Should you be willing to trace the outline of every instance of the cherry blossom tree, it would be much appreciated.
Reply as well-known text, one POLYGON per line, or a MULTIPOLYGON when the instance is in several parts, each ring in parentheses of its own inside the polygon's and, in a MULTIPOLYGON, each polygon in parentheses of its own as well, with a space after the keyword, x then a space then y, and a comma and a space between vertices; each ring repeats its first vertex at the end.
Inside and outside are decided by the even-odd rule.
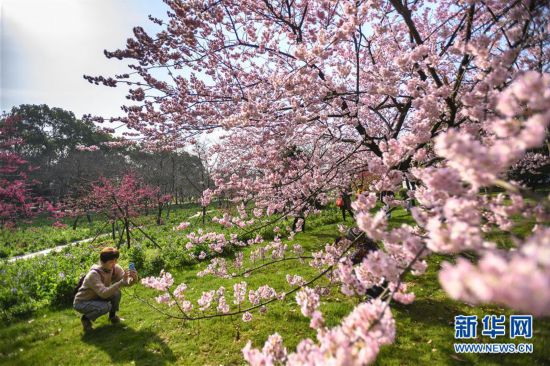
MULTIPOLYGON (((125 174, 119 181, 102 178, 96 183, 92 184, 89 196, 82 202, 93 203, 95 211, 103 213, 107 215, 114 228, 115 224, 119 219, 122 223, 126 238, 126 243, 129 248, 131 243, 130 225, 133 224, 132 218, 136 217, 142 213, 146 205, 157 204, 162 210, 162 205, 170 198, 160 194, 158 187, 147 186, 132 174, 125 174)), ((156 245, 159 245, 138 227, 141 232, 156 245)), ((113 230, 113 241, 114 239, 114 229, 113 230)))
POLYGON ((28 177, 28 172, 33 169, 21 156, 14 151, 14 146, 19 145, 24 142, 15 135, 15 126, 18 122, 18 117, 15 115, 9 115, 4 117, 0 123, 0 227, 10 227, 14 225, 17 220, 31 217, 43 209, 40 206, 44 201, 35 196, 32 191, 32 182, 28 177))
MULTIPOLYGON (((320 269, 320 277, 340 284, 343 294, 363 296, 369 288, 385 283, 386 290, 376 299, 360 304, 335 328, 326 328, 318 299, 322 292, 310 289, 313 282, 290 279, 303 313, 318 332, 316 341, 303 340, 292 354, 287 352, 279 335, 271 336, 261 351, 248 346, 242 351, 249 364, 365 364, 374 361, 381 345, 393 342, 395 328, 389 307, 391 301, 411 302, 415 296, 407 291, 402 279, 406 273, 421 274, 426 268, 425 257, 431 253, 477 252, 479 261, 460 260, 442 265, 440 283, 451 297, 474 303, 496 303, 540 316, 550 315, 549 196, 506 180, 507 170, 547 141, 550 118, 549 29, 550 10, 547 1, 420 1, 399 0, 333 1, 324 0, 194 1, 164 0, 169 8, 167 21, 151 17, 161 30, 154 36, 137 27, 125 50, 105 51, 106 57, 130 60, 131 73, 109 77, 85 77, 91 82, 108 86, 127 85, 132 105, 123 106, 126 116, 114 120, 140 132, 148 143, 176 147, 192 142, 200 134, 222 129, 225 135, 213 150, 218 157, 214 194, 229 194, 237 204, 251 200, 258 215, 304 218, 330 199, 368 175, 369 185, 353 204, 357 225, 365 237, 380 244, 380 250, 367 251, 359 261, 351 261, 355 239, 343 241, 314 254, 309 264, 320 269), (416 225, 389 226, 385 212, 377 210, 379 199, 387 207, 404 206, 403 198, 396 195, 405 180, 417 188, 407 194, 418 203, 411 210, 416 225), (511 236, 517 213, 537 223, 528 237, 511 236), (495 230, 509 234, 514 251, 500 248, 485 235, 495 230), (481 194, 487 188, 500 190, 497 196, 481 194)), ((265 290, 248 296, 252 306, 231 312, 222 289, 204 293, 199 302, 202 311, 218 300, 218 316, 242 314, 245 321, 271 301, 291 294, 265 290)), ((186 315, 191 305, 169 291, 156 300, 162 303, 174 302, 186 315)), ((209 272, 223 277, 229 273, 223 260, 214 257, 209 272)), ((284 252, 284 244, 276 241, 267 246, 276 253, 284 252)), ((165 292, 171 285, 161 286, 152 280, 145 283, 165 292)), ((232 224, 229 216, 222 222, 232 224)))

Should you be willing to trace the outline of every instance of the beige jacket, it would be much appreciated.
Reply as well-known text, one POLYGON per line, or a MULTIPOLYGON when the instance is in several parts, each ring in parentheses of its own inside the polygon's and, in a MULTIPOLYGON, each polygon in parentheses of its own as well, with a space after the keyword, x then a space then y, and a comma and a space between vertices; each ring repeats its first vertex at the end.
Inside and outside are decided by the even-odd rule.
POLYGON ((111 297, 123 286, 127 286, 123 279, 124 275, 124 269, 116 263, 113 271, 105 271, 99 264, 95 264, 87 274, 81 286, 74 299, 74 303, 92 300, 106 299, 111 297), (93 269, 98 269, 100 273, 99 272, 93 269))

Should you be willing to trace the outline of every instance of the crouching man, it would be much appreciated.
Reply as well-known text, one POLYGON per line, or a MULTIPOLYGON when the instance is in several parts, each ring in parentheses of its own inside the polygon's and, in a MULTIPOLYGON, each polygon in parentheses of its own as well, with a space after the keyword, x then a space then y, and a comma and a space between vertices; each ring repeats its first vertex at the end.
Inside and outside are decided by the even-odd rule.
POLYGON ((82 283, 75 296, 73 304, 74 309, 82 314, 81 321, 85 332, 92 330, 92 322, 100 316, 109 312, 109 319, 113 324, 120 323, 121 319, 115 314, 119 309, 121 297, 121 287, 126 286, 130 286, 136 283, 138 279, 137 272, 134 270, 125 271, 122 267, 117 264, 119 256, 119 252, 116 248, 106 247, 100 253, 100 260, 98 264, 93 265, 90 270, 84 278, 82 283))

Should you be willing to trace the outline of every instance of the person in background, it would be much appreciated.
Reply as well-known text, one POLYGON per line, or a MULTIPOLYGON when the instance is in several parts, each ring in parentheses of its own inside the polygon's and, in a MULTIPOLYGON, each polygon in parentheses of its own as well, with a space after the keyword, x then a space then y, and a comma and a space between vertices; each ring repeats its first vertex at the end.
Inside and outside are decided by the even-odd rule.
POLYGON ((350 216, 354 219, 354 214, 351 205, 351 197, 350 192, 347 191, 349 190, 342 190, 336 201, 336 206, 340 208, 342 213, 343 221, 347 220, 346 219, 346 211, 349 212, 350 216))
POLYGON ((137 272, 134 270, 125 270, 117 264, 118 259, 120 254, 117 248, 107 247, 101 250, 99 263, 92 266, 90 270, 83 279, 76 293, 73 304, 73 308, 77 311, 82 314, 81 321, 85 332, 89 332, 92 328, 92 322, 96 320, 101 315, 109 313, 109 320, 114 324, 120 323, 122 319, 115 314, 119 309, 121 297, 121 288, 135 284, 138 280, 137 272))

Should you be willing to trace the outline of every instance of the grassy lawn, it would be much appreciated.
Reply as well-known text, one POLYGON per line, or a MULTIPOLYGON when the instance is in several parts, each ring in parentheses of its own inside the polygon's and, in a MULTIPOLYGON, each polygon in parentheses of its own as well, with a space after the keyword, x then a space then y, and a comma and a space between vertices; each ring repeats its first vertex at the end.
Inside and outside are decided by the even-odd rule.
MULTIPOLYGON (((58 221, 68 226, 64 228, 53 227, 52 224, 55 220, 49 217, 43 215, 38 217, 30 223, 21 223, 16 227, 12 229, 4 229, 0 228, 0 259, 36 252, 45 249, 67 244, 75 241, 94 237, 99 234, 111 234, 111 226, 107 221, 104 215, 91 214, 92 223, 88 223, 85 216, 79 217, 78 224, 74 230, 73 227, 75 218, 67 217, 61 219, 58 221)), ((187 204, 175 206, 170 213, 169 221, 174 222, 175 216, 183 217, 192 215, 198 212, 199 208, 194 204, 187 204)), ((153 209, 151 215, 144 215, 136 219, 136 224, 140 225, 143 224, 152 225, 156 218, 153 209)), ((166 209, 162 218, 166 220, 166 209)))
POLYGON ((73 231, 71 219, 59 220, 69 226, 65 228, 52 227, 52 220, 39 219, 36 223, 23 225, 13 229, 0 229, 0 259, 31 253, 91 237, 93 237, 99 233, 108 233, 111 227, 105 224, 105 220, 97 218, 90 224, 86 223, 85 218, 80 220, 80 224, 73 231))
MULTIPOLYGON (((315 332, 308 328, 309 320, 301 315, 293 294, 283 302, 275 302, 264 315, 254 312, 252 321, 248 323, 227 317, 186 323, 161 315, 133 296, 150 299, 157 293, 140 285, 124 290, 120 314, 126 320, 123 325, 111 326, 105 317, 98 319, 91 334, 83 335, 79 318, 73 309, 43 309, 30 318, 8 324, 0 329, 0 365, 60 365, 101 364, 166 365, 172 364, 191 365, 240 365, 244 363, 240 351, 250 339, 255 347, 261 347, 270 333, 279 332, 290 352, 302 338, 315 336, 315 332)), ((418 299, 411 305, 394 305, 392 311, 397 323, 397 336, 394 344, 382 348, 377 365, 416 365, 420 364, 453 365, 481 364, 486 365, 550 365, 550 320, 534 319, 534 338, 523 342, 534 344, 534 353, 529 355, 467 355, 454 353, 454 315, 478 315, 478 320, 486 314, 511 315, 509 311, 496 307, 474 307, 450 300, 441 289, 437 279, 437 272, 441 262, 450 258, 431 256, 427 274, 420 277, 407 277, 408 282, 418 299)), ((268 283, 278 291, 291 289, 284 279, 285 274, 300 274, 309 279, 316 273, 310 266, 287 260, 245 279, 251 289, 268 283)), ((220 279, 212 277, 196 278, 196 272, 204 268, 205 262, 171 270, 178 284, 184 281, 189 287, 185 295, 195 304, 202 291, 224 286, 231 294, 233 284, 244 279, 220 279)), ((307 232, 298 234, 292 243, 299 243, 306 249, 318 250, 337 237, 337 225, 333 217, 328 219, 320 218, 309 223, 307 232)), ((338 288, 333 288, 330 296, 324 299, 321 309, 330 326, 336 325, 358 301, 340 294, 338 288)), ((473 342, 509 343, 507 336, 492 340, 479 334, 482 327, 478 326, 478 339, 473 342)), ((397 211, 391 221, 396 225, 410 220, 405 211, 397 211)), ((170 234, 159 228, 156 237, 170 234)), ((245 258, 252 248, 244 248, 245 258)), ((178 213, 173 220, 179 220, 178 213)))

